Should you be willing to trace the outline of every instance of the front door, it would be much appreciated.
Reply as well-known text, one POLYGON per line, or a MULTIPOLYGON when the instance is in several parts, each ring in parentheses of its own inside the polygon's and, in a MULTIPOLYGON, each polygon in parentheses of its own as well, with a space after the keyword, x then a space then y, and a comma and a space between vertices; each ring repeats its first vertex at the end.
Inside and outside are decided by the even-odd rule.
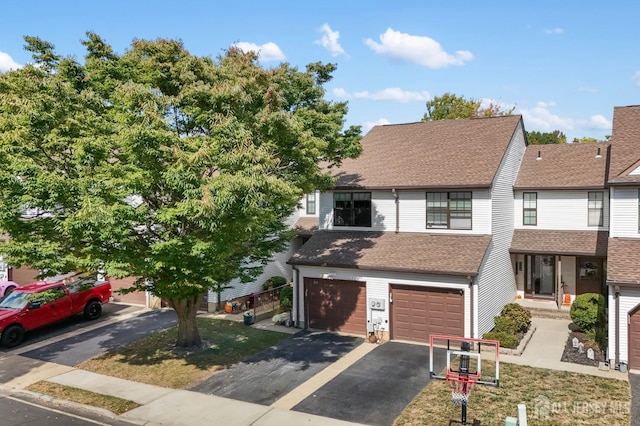
POLYGON ((527 296, 534 297, 553 297, 555 290, 555 256, 533 255, 527 255, 525 258, 525 292, 527 296))
POLYGON ((598 258, 584 257, 578 257, 576 263, 577 267, 576 276, 576 294, 593 293, 603 294, 604 287, 603 289, 602 259, 598 258))

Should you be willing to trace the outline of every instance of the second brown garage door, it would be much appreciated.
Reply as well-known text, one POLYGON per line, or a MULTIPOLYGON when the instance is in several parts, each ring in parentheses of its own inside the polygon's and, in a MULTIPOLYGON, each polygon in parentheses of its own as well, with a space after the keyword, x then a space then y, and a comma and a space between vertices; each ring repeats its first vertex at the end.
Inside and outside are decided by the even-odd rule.
POLYGON ((305 289, 305 308, 307 323, 310 328, 343 332, 347 333, 366 334, 366 283, 357 281, 334 280, 304 277, 305 289))
POLYGON ((391 284, 392 301, 390 305, 391 311, 391 339, 428 343, 430 334, 443 334, 457 336, 464 336, 464 296, 461 290, 397 285, 391 284))
POLYGON ((629 312, 628 333, 628 360, 629 368, 640 369, 640 305, 639 305, 629 312))

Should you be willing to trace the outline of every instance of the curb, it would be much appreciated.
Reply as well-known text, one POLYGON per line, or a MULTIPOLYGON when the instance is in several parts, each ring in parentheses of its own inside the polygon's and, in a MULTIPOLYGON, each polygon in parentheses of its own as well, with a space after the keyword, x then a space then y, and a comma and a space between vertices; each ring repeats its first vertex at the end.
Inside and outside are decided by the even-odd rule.
POLYGON ((57 398, 45 394, 19 389, 10 391, 12 395, 20 394, 26 397, 38 400, 59 406, 64 406, 76 409, 77 410, 90 412, 94 414, 114 420, 118 419, 119 416, 112 412, 106 409, 57 398))

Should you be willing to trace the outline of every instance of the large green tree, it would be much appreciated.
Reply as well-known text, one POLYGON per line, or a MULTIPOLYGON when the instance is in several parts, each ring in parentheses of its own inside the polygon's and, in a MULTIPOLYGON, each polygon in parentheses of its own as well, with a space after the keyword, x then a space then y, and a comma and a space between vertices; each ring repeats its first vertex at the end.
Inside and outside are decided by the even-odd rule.
POLYGON ((498 105, 492 103, 485 107, 482 107, 482 102, 474 99, 467 99, 462 96, 458 96, 452 93, 446 93, 429 100, 426 104, 427 111, 424 115, 422 121, 431 121, 449 119, 498 116, 509 115, 514 111, 515 107, 508 109, 503 109, 498 105))
POLYGON ((567 142, 566 135, 562 132, 558 130, 555 130, 551 132, 542 132, 536 131, 526 132, 528 144, 538 145, 545 144, 563 144, 567 142))
POLYGON ((331 79, 336 66, 314 62, 303 71, 284 63, 268 70, 258 64, 256 55, 232 47, 216 59, 191 55, 180 41, 159 39, 154 41, 135 40, 125 54, 118 54, 95 33, 87 33, 85 61, 59 56, 50 43, 26 36, 26 49, 32 52, 34 64, 0 75, 0 230, 12 238, 0 249, 13 265, 30 265, 52 274, 75 270, 90 273, 101 270, 109 277, 138 276, 134 289, 147 291, 166 300, 178 315, 178 346, 199 345, 200 341, 195 319, 201 295, 238 277, 246 281, 254 278, 272 254, 283 249, 291 236, 284 223, 304 193, 332 185, 325 168, 360 153, 360 127, 343 128, 348 105, 326 101, 324 84, 331 79))

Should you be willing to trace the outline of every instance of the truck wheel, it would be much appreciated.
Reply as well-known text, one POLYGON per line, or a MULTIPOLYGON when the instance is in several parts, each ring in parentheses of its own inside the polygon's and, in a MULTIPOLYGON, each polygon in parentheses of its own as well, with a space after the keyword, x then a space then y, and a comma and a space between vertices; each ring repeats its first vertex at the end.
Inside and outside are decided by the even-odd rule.
POLYGON ((25 332, 21 326, 17 325, 11 325, 4 330, 2 334, 1 343, 5 346, 10 347, 14 347, 20 344, 23 340, 25 332))
POLYGON ((15 288, 14 286, 10 286, 5 289, 4 296, 6 296, 12 292, 15 288))
POLYGON ((84 317, 88 320, 94 320, 100 317, 102 312, 102 306, 100 302, 94 300, 87 303, 84 310, 84 317))

